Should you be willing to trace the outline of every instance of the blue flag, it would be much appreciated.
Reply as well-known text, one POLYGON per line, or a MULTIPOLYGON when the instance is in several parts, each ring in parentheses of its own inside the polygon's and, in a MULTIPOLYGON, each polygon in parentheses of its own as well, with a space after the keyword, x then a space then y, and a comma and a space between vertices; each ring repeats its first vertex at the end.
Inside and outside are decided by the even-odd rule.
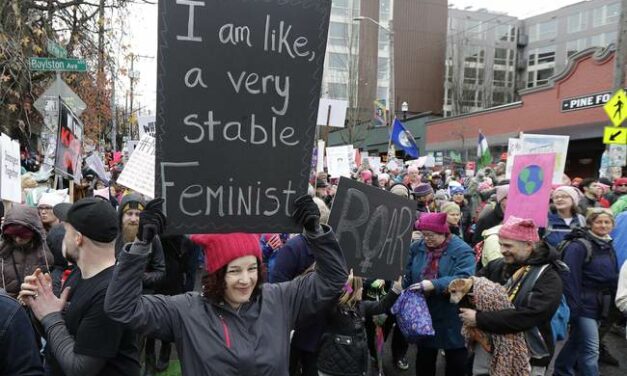
POLYGON ((395 118, 392 132, 391 139, 397 146, 403 149, 406 153, 414 158, 418 158, 420 154, 419 149, 412 135, 397 118, 396 120, 395 118))

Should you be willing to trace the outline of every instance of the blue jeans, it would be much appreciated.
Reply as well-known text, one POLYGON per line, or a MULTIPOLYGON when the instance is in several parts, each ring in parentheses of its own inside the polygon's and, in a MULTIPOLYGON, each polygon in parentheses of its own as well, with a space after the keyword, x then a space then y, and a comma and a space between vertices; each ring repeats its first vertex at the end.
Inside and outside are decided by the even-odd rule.
POLYGON ((575 364, 581 376, 599 376, 598 362, 599 354, 599 344, 598 323, 595 319, 583 317, 578 317, 570 324, 572 325, 567 342, 556 359, 554 376, 575 376, 575 364))

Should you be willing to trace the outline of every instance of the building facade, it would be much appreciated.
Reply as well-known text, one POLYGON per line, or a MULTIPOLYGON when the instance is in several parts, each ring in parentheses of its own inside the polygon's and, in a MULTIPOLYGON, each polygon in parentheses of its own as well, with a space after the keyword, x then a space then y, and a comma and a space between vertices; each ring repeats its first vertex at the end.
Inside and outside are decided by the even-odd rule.
POLYGON ((444 76, 444 58, 446 31, 447 0, 416 1, 412 0, 333 0, 322 86, 322 97, 347 100, 349 104, 348 122, 361 126, 368 126, 372 123, 374 101, 379 100, 389 104, 391 95, 394 91, 394 112, 400 112, 402 102, 408 102, 412 113, 430 112, 441 113, 443 96, 441 83, 444 76))
POLYGON ((589 47, 606 47, 617 40, 618 24, 621 4, 619 0, 594 0, 580 2, 532 17, 520 20, 516 18, 482 9, 472 10, 449 9, 447 36, 446 74, 443 112, 444 116, 454 116, 518 101, 520 90, 546 84, 551 77, 565 68, 569 57, 589 47))
POLYGON ((570 141, 565 172, 570 176, 593 176, 597 174, 605 146, 603 142, 604 127, 611 123, 603 108, 604 101, 587 101, 586 98, 609 98, 612 90, 614 67, 614 55, 613 48, 600 48, 592 47, 572 55, 564 69, 548 79, 546 84, 520 90, 520 100, 510 104, 452 117, 429 121, 426 125, 426 151, 447 152, 454 151, 469 155, 474 160, 479 131, 484 134, 488 141, 494 160, 498 160, 498 156, 507 149, 508 139, 518 137, 520 132, 537 134, 566 135, 570 137, 570 141), (571 101, 584 98, 583 102, 592 104, 583 106, 570 106, 571 101))
POLYGON ((522 54, 526 72, 524 76, 524 87, 530 88, 546 84, 551 76, 561 71, 566 67, 569 57, 589 47, 605 47, 617 41, 618 24, 621 8, 620 0, 595 0, 581 2, 523 20, 521 31, 524 40, 522 54))
POLYGON ((515 95, 515 84, 517 76, 517 43, 519 31, 519 22, 517 18, 484 10, 473 11, 453 9, 449 9, 448 18, 445 80, 444 85, 444 105, 443 112, 445 116, 452 116, 513 102, 515 95))

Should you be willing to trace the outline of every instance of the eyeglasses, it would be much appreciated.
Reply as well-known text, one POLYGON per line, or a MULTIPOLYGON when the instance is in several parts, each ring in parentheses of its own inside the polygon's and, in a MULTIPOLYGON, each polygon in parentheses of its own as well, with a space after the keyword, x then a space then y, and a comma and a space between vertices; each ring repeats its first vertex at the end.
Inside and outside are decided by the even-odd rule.
POLYGON ((40 206, 37 208, 39 212, 50 211, 54 210, 52 206, 40 206))
POLYGON ((422 234, 424 238, 427 238, 432 239, 436 238, 439 234, 430 232, 423 232, 422 234))
POLYGON ((564 200, 570 198, 570 196, 566 195, 555 195, 557 196, 553 196, 553 200, 564 200))
POLYGON ((618 184, 620 185, 615 185, 618 187, 627 187, 627 184, 618 184))

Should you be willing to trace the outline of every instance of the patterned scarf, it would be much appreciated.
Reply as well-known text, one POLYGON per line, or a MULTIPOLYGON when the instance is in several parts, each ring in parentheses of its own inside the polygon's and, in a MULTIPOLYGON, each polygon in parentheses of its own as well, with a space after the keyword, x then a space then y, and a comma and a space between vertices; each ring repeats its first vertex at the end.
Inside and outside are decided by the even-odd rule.
POLYGON ((439 262, 442 255, 445 250, 446 250, 451 239, 451 235, 447 235, 445 241, 439 246, 435 248, 431 248, 427 246, 427 254, 426 267, 423 271, 421 276, 422 280, 430 280, 438 278, 439 262))

